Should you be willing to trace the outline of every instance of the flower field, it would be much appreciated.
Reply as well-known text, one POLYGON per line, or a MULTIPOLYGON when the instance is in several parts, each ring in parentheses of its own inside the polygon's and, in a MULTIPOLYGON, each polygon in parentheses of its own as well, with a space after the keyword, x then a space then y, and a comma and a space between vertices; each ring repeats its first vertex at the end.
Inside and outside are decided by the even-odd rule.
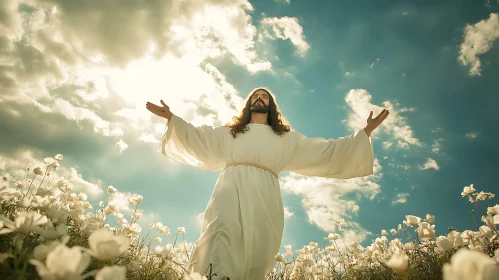
MULTIPOLYGON (((64 156, 58 155, 44 159, 46 167, 27 168, 26 179, 15 181, 4 175, 0 189, 0 275, 5 279, 211 279, 217 271, 207 271, 206 275, 189 274, 186 265, 194 244, 182 240, 186 228, 180 227, 174 234, 167 226, 160 223, 150 223, 146 233, 138 223, 143 213, 138 207, 144 198, 139 195, 128 199, 129 206, 135 210, 129 216, 125 216, 116 204, 100 202, 98 206, 90 204, 86 194, 72 192, 73 187, 67 180, 57 177, 57 170, 64 156)), ((497 228, 499 221, 499 205, 493 203, 494 193, 478 191, 472 185, 464 187, 461 195, 472 203, 476 229, 460 231, 451 228, 446 236, 435 236, 435 217, 429 214, 422 218, 407 214, 406 220, 392 229, 383 230, 371 245, 363 247, 357 243, 345 244, 340 233, 332 233, 325 237, 323 244, 312 243, 295 251, 288 245, 284 245, 285 253, 276 255, 276 265, 266 279, 462 279, 499 279, 499 236, 497 228)), ((117 192, 113 187, 108 187, 108 193, 117 192)))

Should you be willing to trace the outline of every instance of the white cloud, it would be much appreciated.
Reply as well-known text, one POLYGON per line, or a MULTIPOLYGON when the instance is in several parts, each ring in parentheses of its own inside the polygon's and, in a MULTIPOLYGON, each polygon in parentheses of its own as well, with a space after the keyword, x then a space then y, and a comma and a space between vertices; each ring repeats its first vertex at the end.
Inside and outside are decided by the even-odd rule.
POLYGON ((366 126, 366 121, 371 111, 373 111, 373 118, 377 116, 384 108, 389 110, 390 114, 385 120, 372 134, 373 139, 379 132, 383 132, 389 134, 392 140, 385 143, 383 143, 385 150, 391 147, 394 140, 396 147, 403 149, 407 149, 413 146, 422 146, 421 142, 413 136, 413 129, 406 123, 406 118, 400 115, 400 113, 414 110, 415 109, 400 108, 398 103, 393 104, 389 101, 383 102, 383 107, 375 105, 371 103, 371 95, 364 89, 352 89, 347 94, 345 98, 346 101, 351 110, 349 113, 348 117, 344 122, 351 131, 356 131, 366 126))
POLYGON ((303 29, 299 23, 297 18, 293 17, 284 17, 278 18, 275 17, 271 18, 266 18, 262 19, 261 23, 264 28, 271 28, 269 29, 264 29, 263 36, 272 39, 278 38, 284 40, 289 39, 295 46, 299 50, 300 55, 304 56, 309 48, 310 48, 309 44, 305 41, 303 33, 303 29))
POLYGON ((445 140, 442 138, 438 138, 440 139, 434 140, 434 142, 432 146, 432 152, 438 153, 439 152, 440 152, 441 145, 441 141, 445 140))
POLYGON ((139 140, 142 140, 143 142, 154 143, 160 143, 160 140, 155 137, 155 136, 151 134, 147 134, 143 133, 139 138, 139 140))
POLYGON ((465 66, 470 66, 469 75, 474 76, 481 75, 481 63, 478 56, 485 53, 491 49, 494 41, 499 38, 499 14, 492 12, 487 20, 482 20, 473 25, 466 25, 464 32, 464 41, 460 47, 460 54, 458 58, 461 63, 465 66))
POLYGON ((406 170, 408 170, 412 167, 410 165, 406 164, 400 164, 388 163, 388 166, 395 168, 400 168, 406 170))
POLYGON ((159 222, 160 218, 161 218, 159 214, 154 212, 149 211, 147 212, 143 211, 142 213, 143 213, 139 220, 139 224, 140 224, 142 228, 147 228, 149 224, 154 223, 154 224, 158 222, 159 222))
POLYGON ((407 198, 409 195, 409 193, 398 193, 395 199, 395 200, 392 201, 392 205, 405 203, 407 202, 407 198))
POLYGON ((126 149, 128 148, 128 144, 127 144, 122 140, 118 141, 116 144, 119 148, 119 153, 121 153, 126 149))
POLYGON ((376 183, 382 176, 381 167, 377 159, 375 161, 374 174, 369 176, 344 180, 316 177, 308 177, 293 173, 281 178, 281 187, 283 191, 297 195, 302 198, 302 205, 308 217, 308 221, 328 233, 337 231, 336 221, 344 218, 347 224, 346 229, 355 231, 359 237, 363 238, 370 234, 352 219, 359 210, 356 200, 361 197, 364 197, 373 200, 380 191, 380 185, 376 183), (347 199, 344 195, 354 195, 357 199, 352 198, 347 199))
POLYGON ((439 170, 439 167, 437 163, 434 159, 428 158, 424 165, 419 168, 422 170, 426 170, 432 168, 436 170, 439 170))
POLYGON ((478 135, 477 136, 477 132, 469 132, 471 133, 468 133, 464 136, 470 141, 474 141, 476 140, 478 135))
POLYGON ((68 181, 72 183, 74 187, 73 191, 78 192, 82 192, 94 198, 100 197, 101 194, 103 194, 103 190, 101 189, 100 184, 97 184, 89 182, 83 179, 83 175, 78 173, 76 169, 71 167, 70 170, 70 174, 68 178, 67 177, 68 181))
POLYGON ((382 141, 383 147, 385 150, 386 150, 393 146, 393 142, 389 141, 384 141, 383 143, 382 141))
POLYGON ((200 8, 190 17, 177 17, 177 21, 172 26, 171 30, 176 41, 180 42, 181 50, 182 55, 186 55, 194 51, 201 52, 204 57, 216 57, 229 53, 234 57, 234 61, 243 65, 251 72, 255 72, 263 70, 269 70, 271 67, 270 61, 258 59, 256 52, 254 48, 255 43, 254 38, 256 34, 256 28, 251 23, 251 17, 245 12, 254 10, 249 2, 245 1, 237 1, 237 3, 222 5, 206 5, 200 8))
POLYGON ((54 112, 58 112, 59 113, 68 119, 74 120, 78 123, 82 121, 88 121, 92 123, 94 128, 94 132, 100 133, 105 136, 123 136, 123 130, 118 126, 102 119, 93 111, 86 108, 76 107, 67 101, 60 99, 56 99, 53 104, 54 108, 54 112))
POLYGON ((370 66, 370 68, 373 68, 380 60, 380 58, 377 58, 375 62, 373 62, 370 66))
POLYGON ((156 130, 156 119, 144 107, 146 100, 159 103, 159 99, 166 100, 174 112, 194 124, 220 125, 229 120, 236 113, 235 108, 243 101, 239 94, 216 67, 205 61, 212 58, 227 58, 253 72, 271 69, 271 64, 264 58, 259 57, 255 48, 256 27, 251 24, 251 13, 254 9, 247 0, 223 1, 208 0, 201 3, 189 1, 138 2, 129 6, 98 1, 84 2, 51 1, 49 5, 44 1, 31 1, 27 4, 36 8, 29 14, 17 8, 20 1, 14 0, 0 3, 6 15, 4 22, 6 28, 0 30, 1 54, 7 67, 0 68, 0 82, 3 90, 0 97, 9 113, 16 114, 8 103, 19 103, 30 106, 46 113, 56 113, 76 122, 81 127, 82 121, 89 122, 97 134, 118 138, 126 133, 160 135, 156 130), (31 38, 29 45, 20 43, 22 33, 31 38))
POLYGON ((294 213, 289 210, 289 207, 284 207, 284 218, 286 219, 291 217, 294 216, 294 213))

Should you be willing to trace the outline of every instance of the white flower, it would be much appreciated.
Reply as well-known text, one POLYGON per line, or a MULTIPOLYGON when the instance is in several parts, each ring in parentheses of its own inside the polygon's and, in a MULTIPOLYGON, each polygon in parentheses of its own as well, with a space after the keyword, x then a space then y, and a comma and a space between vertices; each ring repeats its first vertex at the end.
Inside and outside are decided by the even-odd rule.
POLYGON ((429 215, 431 214, 426 214, 426 221, 430 223, 431 223, 435 220, 435 216, 429 215))
POLYGON ((381 235, 386 236, 388 235, 388 232, 387 231, 383 229, 381 232, 381 235))
POLYGON ((32 202, 32 198, 28 197, 25 197, 21 199, 17 202, 17 206, 20 207, 26 208, 30 207, 32 202))
POLYGON ((480 192, 476 195, 476 200, 485 200, 487 197, 487 193, 486 193, 482 191, 480 192))
POLYGON ((51 240, 56 239, 68 233, 68 227, 64 224, 62 223, 55 227, 54 226, 51 222, 49 222, 44 225, 44 227, 37 227, 33 229, 34 232, 40 234, 43 238, 51 240))
POLYGON ((278 262, 283 263, 285 262, 284 258, 282 254, 279 254, 275 255, 275 260, 278 262))
POLYGON ((163 257, 168 259, 172 257, 174 252, 174 249, 172 244, 168 244, 164 246, 156 246, 153 250, 154 254, 159 255, 163 257))
POLYGON ((135 223, 131 224, 124 224, 123 226, 124 230, 130 233, 135 234, 140 234, 141 230, 141 226, 139 224, 135 223))
POLYGON ((400 239, 396 238, 389 242, 389 248, 393 253, 397 253, 402 252, 403 248, 403 245, 400 239))
POLYGON ((335 234, 331 233, 328 235, 328 239, 331 241, 337 240, 340 236, 339 234, 335 234))
POLYGON ((415 245, 411 242, 406 243, 404 245, 404 249, 409 250, 413 250, 415 247, 415 245))
POLYGON ((54 163, 55 161, 55 159, 51 157, 48 157, 44 158, 44 160, 45 164, 50 165, 54 163))
POLYGON ((53 157, 58 161, 62 161, 63 159, 63 155, 62 154, 58 154, 53 157))
POLYGON ((59 208, 55 206, 51 206, 46 209, 46 215, 51 219, 53 223, 62 223, 66 220, 69 215, 69 212, 62 208, 63 209, 59 209, 59 208))
POLYGON ((165 226, 158 222, 155 226, 156 228, 159 232, 160 233, 162 233, 168 236, 171 234, 170 229, 166 226, 165 226))
POLYGON ((443 265, 443 280, 488 280, 497 279, 497 275, 499 275, 499 266, 495 264, 494 260, 488 256, 477 251, 473 251, 463 248, 455 253, 451 258, 450 262, 443 265))
POLYGON ((494 234, 491 228, 486 225, 484 225, 479 228, 480 233, 478 237, 482 237, 491 238, 493 235, 494 234))
POLYGON ((444 236, 440 236, 436 238, 436 243, 439 248, 445 251, 451 250, 453 248, 453 244, 449 239, 449 238, 444 236))
POLYGON ((465 195, 469 195, 475 192, 476 191, 473 186, 473 184, 469 184, 471 185, 464 187, 462 194, 461 192, 462 197, 467 196, 465 195))
POLYGON ((97 230, 100 228, 104 227, 105 221, 105 220, 100 217, 99 217, 91 216, 93 217, 88 217, 87 219, 83 221, 83 224, 82 231, 88 234, 90 234, 96 230, 97 230))
POLYGON ((135 206, 139 204, 143 201, 143 196, 139 195, 136 196, 132 198, 128 198, 128 200, 129 204, 135 206))
POLYGON ((449 240, 452 244, 454 248, 457 248, 462 246, 463 244, 464 246, 464 242, 461 236, 461 233, 456 231, 452 231, 448 234, 448 238, 449 240))
POLYGON ((84 193, 82 193, 80 192, 77 197, 78 200, 81 201, 86 201, 88 199, 88 195, 84 193))
POLYGON ((493 218, 492 223, 496 225, 499 225, 499 215, 494 215, 493 218))
POLYGON ((434 229, 435 225, 430 225, 429 223, 425 222, 421 222, 419 227, 416 229, 419 238, 423 239, 424 238, 433 238, 435 235, 435 231, 434 229))
POLYGON ((421 218, 418 217, 413 215, 406 215, 406 219, 403 223, 408 226, 416 226, 420 224, 421 218))
POLYGON ((466 230, 461 233, 461 237, 462 237, 464 242, 467 243, 471 242, 475 237, 475 232, 474 232, 470 230, 466 230))
POLYGON ((16 217, 14 223, 6 217, 0 214, 0 219, 4 224, 6 228, 0 229, 0 234, 10 233, 16 231, 16 232, 29 233, 35 228, 48 222, 48 218, 34 211, 28 212, 22 212, 18 213, 16 217))
POLYGON ((66 236, 62 238, 62 242, 57 241, 52 241, 49 245, 43 244, 41 244, 35 247, 33 253, 33 257, 37 260, 43 263, 45 263, 47 257, 49 253, 55 249, 58 245, 62 244, 66 245, 69 240, 69 236, 66 236))
POLYGON ((390 230, 390 231, 392 235, 396 235, 397 234, 397 230, 393 229, 390 230))
POLYGON ((407 268, 409 259, 407 255, 403 252, 399 252, 394 254, 391 257, 385 264, 396 271, 396 272, 400 274, 404 274, 407 268))
POLYGON ((44 280, 52 280, 79 279, 82 272, 87 268, 90 263, 90 257, 87 253, 82 253, 80 249, 76 247, 70 248, 67 247, 63 244, 59 244, 55 249, 48 253, 45 264, 35 259, 31 259, 29 262, 34 265, 40 277, 44 280))
POLYGON ((105 206, 104 212, 107 214, 105 215, 115 214, 119 213, 120 209, 118 205, 112 202, 111 203, 110 202, 106 208, 105 206))
POLYGON ((499 215, 499 204, 496 205, 492 207, 488 207, 487 210, 487 214, 490 215, 499 215))
POLYGON ((143 215, 143 212, 134 212, 133 214, 132 212, 132 217, 138 219, 143 215))
POLYGON ((95 277, 96 280, 125 280, 126 278, 126 268, 122 266, 112 265, 114 266, 107 266, 103 268, 99 271, 95 277))
POLYGON ((183 234, 187 233, 186 232, 186 231, 185 227, 179 227, 178 229, 178 233, 183 234))
POLYGON ((159 237, 156 237, 155 240, 157 243, 161 243, 162 241, 163 240, 159 237))
POLYGON ((43 175, 43 172, 41 168, 39 167, 37 167, 33 170, 34 174, 39 175, 43 175))
POLYGON ((88 237, 89 248, 88 253, 98 260, 102 261, 106 261, 111 260, 119 256, 129 248, 129 239, 125 236, 120 235, 116 235, 109 230, 105 228, 100 229, 95 231, 88 237))

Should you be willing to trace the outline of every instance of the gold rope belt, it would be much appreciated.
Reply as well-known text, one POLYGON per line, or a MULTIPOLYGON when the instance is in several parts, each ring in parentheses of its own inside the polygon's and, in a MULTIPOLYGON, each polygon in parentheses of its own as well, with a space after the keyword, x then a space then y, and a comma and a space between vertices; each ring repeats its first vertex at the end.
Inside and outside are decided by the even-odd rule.
POLYGON ((225 168, 224 169, 230 166, 242 165, 251 166, 257 167, 265 170, 269 172, 277 179, 278 179, 278 176, 276 172, 271 169, 261 165, 247 162, 235 162, 227 164, 225 168))

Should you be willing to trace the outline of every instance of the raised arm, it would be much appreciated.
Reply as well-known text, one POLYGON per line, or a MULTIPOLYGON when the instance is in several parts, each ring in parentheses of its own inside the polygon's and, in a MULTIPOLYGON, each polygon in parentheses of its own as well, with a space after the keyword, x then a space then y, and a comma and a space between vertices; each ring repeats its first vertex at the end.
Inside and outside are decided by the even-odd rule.
POLYGON ((366 127, 348 136, 336 139, 312 138, 308 138, 301 134, 294 132, 296 147, 291 158, 283 167, 283 171, 289 171, 310 176, 317 176, 343 179, 366 176, 373 174, 374 160, 374 154, 370 136, 375 129, 382 124, 389 114, 388 109, 383 109, 374 119, 372 110, 366 121, 366 127))
POLYGON ((163 107, 158 106, 151 103, 147 103, 148 110, 157 115, 167 119, 166 130, 162 137, 162 153, 167 157, 175 160, 181 163, 212 171, 218 171, 225 167, 225 162, 223 158, 223 144, 225 128, 220 126, 216 128, 205 125, 196 127, 171 112, 168 106, 162 101, 163 107))
POLYGON ((364 129, 362 129, 351 135, 336 139, 312 138, 308 138, 298 132, 293 132, 296 139, 296 147, 290 160, 284 165, 283 170, 310 176, 315 176, 331 178, 345 179, 370 175, 373 173, 374 155, 371 140, 364 129))

